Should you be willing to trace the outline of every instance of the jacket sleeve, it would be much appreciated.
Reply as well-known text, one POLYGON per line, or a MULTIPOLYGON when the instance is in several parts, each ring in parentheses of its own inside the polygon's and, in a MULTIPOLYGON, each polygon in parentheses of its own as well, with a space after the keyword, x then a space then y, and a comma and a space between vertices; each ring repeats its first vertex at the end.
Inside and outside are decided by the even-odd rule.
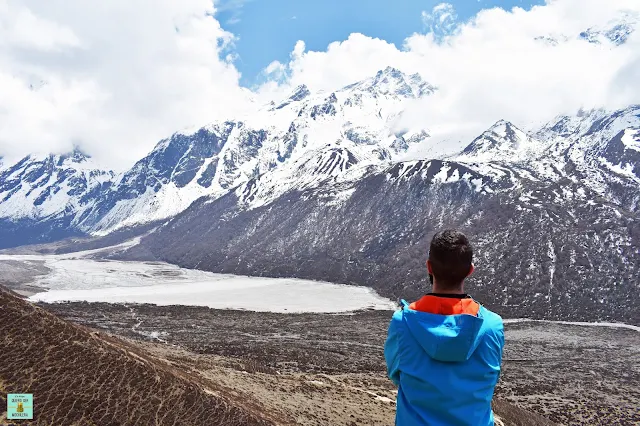
POLYGON ((505 341, 504 336, 504 329, 502 321, 501 320, 500 325, 500 326, 497 331, 497 339, 499 348, 498 351, 498 364, 500 368, 498 372, 498 376, 496 379, 496 383, 497 383, 500 377, 502 369, 502 362, 504 345, 505 341))
POLYGON ((389 326, 388 333, 384 348, 384 352, 387 368, 388 376, 397 387, 399 385, 400 371, 400 364, 399 347, 400 331, 399 329, 402 325, 402 310, 401 310, 394 313, 389 326))

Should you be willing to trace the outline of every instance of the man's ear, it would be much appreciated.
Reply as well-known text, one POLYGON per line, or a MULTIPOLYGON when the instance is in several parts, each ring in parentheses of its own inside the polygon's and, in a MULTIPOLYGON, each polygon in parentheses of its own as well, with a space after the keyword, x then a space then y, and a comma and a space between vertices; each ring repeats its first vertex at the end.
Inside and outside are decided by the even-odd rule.
POLYGON ((471 264, 471 266, 467 275, 467 277, 471 275, 475 270, 475 268, 473 264, 471 264))
POLYGON ((430 261, 428 259, 426 263, 426 264, 428 271, 428 272, 431 276, 433 274, 432 269, 432 265, 430 261))

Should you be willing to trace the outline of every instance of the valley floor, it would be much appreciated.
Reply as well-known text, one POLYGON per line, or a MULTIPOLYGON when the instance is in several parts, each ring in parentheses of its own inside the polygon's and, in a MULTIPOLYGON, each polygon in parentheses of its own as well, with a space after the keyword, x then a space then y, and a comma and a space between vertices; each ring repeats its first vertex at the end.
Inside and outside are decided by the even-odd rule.
MULTIPOLYGON (((315 425, 387 425, 393 423, 395 394, 392 384, 386 379, 382 350, 390 311, 365 311, 343 314, 286 314, 212 309, 186 306, 123 305, 78 302, 63 304, 41 304, 48 310, 68 320, 112 333, 135 342, 150 354, 224 388, 226 393, 249 400, 298 424, 315 425)), ((547 422, 541 417, 521 411, 518 407, 543 415, 559 424, 574 425, 631 425, 640 422, 637 408, 640 404, 640 333, 632 329, 529 322, 507 323, 504 368, 496 395, 495 410, 503 416, 506 425, 543 425, 547 422)))
POLYGON ((254 311, 287 312, 344 312, 368 308, 385 310, 394 308, 395 304, 365 287, 299 279, 254 277, 220 274, 184 268, 161 262, 129 262, 88 258, 94 253, 86 251, 76 253, 57 255, 12 255, 0 254, 0 283, 36 302, 82 301, 118 303, 150 303, 158 305, 180 304, 194 306, 205 306, 220 309, 244 309, 254 311))

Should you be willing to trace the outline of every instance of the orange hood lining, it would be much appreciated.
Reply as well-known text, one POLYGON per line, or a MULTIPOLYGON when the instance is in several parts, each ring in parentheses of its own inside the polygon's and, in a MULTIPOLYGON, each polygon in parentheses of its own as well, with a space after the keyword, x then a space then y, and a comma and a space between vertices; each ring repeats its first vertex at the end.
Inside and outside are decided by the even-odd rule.
POLYGON ((409 308, 413 310, 435 314, 444 315, 450 315, 467 314, 477 316, 479 311, 480 305, 471 298, 465 295, 461 295, 460 297, 445 297, 429 294, 424 296, 420 299, 410 304, 409 308))

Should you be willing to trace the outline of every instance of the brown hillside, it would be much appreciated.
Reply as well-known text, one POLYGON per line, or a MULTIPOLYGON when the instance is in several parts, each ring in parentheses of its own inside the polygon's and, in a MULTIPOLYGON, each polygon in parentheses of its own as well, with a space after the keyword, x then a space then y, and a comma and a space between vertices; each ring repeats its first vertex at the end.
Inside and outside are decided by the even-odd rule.
POLYGON ((22 421, 18 424, 62 425, 271 425, 275 422, 256 415, 257 410, 248 403, 241 405, 226 398, 217 390, 207 389, 196 380, 173 368, 145 355, 127 343, 69 323, 40 308, 34 306, 0 288, 0 408, 0 424, 6 424, 6 393, 32 393, 34 397, 34 422, 22 421))

